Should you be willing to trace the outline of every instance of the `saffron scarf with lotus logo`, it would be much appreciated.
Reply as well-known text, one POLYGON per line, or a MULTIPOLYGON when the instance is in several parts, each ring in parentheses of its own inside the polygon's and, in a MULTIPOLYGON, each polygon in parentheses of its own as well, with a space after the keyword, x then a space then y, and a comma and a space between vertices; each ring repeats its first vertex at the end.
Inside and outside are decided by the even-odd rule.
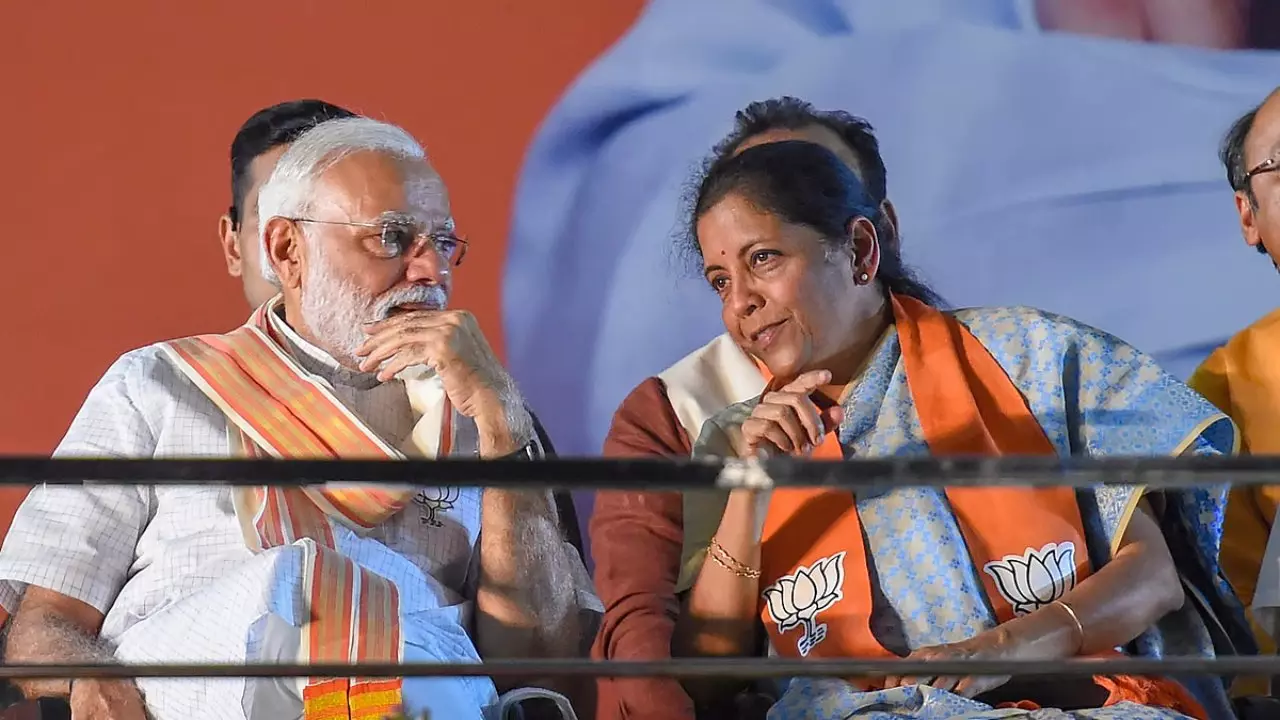
MULTIPOLYGON (((781 489, 772 494, 763 532, 762 555, 763 618, 776 650, 782 655, 828 657, 890 655, 871 631, 872 590, 855 498, 852 493, 817 489, 781 489)), ((1056 452, 1025 402, 1001 367, 969 333, 941 313, 911 298, 895 298, 893 305, 905 374, 925 441, 937 455, 1050 455, 1056 452)), ((1070 488, 948 488, 945 492, 974 565, 982 570, 983 590, 999 623, 1053 602, 1090 574, 1085 537, 1074 489, 1070 488)), ((844 456, 838 437, 832 431, 813 455, 816 459, 841 460, 844 456)))
MULTIPOLYGON (((398 590, 393 583, 337 552, 332 522, 362 534, 401 510, 418 490, 371 487, 261 487, 236 488, 234 500, 246 543, 254 553, 295 543, 305 550, 304 582, 310 603, 310 619, 301 631, 300 663, 400 662, 402 651, 398 590)), ((297 365, 281 336, 278 296, 255 311, 246 325, 228 334, 184 338, 167 343, 164 351, 173 364, 225 413, 232 436, 232 454, 279 459, 403 459, 405 454, 389 445, 350 412, 330 391, 325 383, 297 365)), ((401 702, 401 679, 312 678, 303 690, 304 720, 380 720, 396 710, 401 702)), ((405 382, 411 406, 421 416, 404 451, 420 457, 433 457, 450 452, 453 413, 442 392, 428 381, 405 382)))
MULTIPOLYGON (((958 642, 1061 597, 1112 557, 1145 488, 1111 485, 1085 489, 952 489, 904 487, 873 495, 815 490, 774 491, 764 532, 762 618, 775 652, 789 657, 896 656, 921 647, 958 642)), ((944 314, 907 298, 895 298, 895 321, 844 398, 845 419, 817 453, 832 459, 940 454, 1168 455, 1233 453, 1236 431, 1228 419, 1147 357, 1112 336, 1068 319, 1026 308, 973 309, 944 314)), ((1198 589, 1219 610, 1234 639, 1248 635, 1240 606, 1216 565, 1226 486, 1162 492, 1164 520, 1192 540, 1174 550, 1177 561, 1208 568, 1209 578, 1198 589)), ((1190 604, 1140 637, 1129 650, 1140 655, 1212 655, 1205 622, 1190 604)), ((679 587, 689 587, 715 525, 698 520, 722 515, 724 496, 714 493, 685 494, 686 549, 679 587)), ((694 455, 723 455, 732 452, 735 434, 757 400, 727 407, 704 424, 694 455)), ((1225 696, 1221 684, 1205 692, 1225 696)))

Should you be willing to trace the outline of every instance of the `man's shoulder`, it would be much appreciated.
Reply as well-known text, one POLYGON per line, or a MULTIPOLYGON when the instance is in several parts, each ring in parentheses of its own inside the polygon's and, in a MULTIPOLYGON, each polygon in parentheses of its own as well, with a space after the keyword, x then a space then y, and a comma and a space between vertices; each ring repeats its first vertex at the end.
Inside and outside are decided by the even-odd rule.
POLYGON ((166 357, 167 347, 173 340, 165 340, 156 342, 129 350, 120 355, 118 362, 126 362, 136 367, 147 367, 160 363, 167 363, 166 357))
POLYGON ((177 373, 169 358, 168 341, 161 341, 127 351, 118 357, 106 371, 103 379, 115 377, 132 382, 143 382, 160 378, 169 379, 177 373))
POLYGON ((654 407, 669 406, 666 384, 659 375, 646 378, 628 392, 615 413, 626 413, 633 410, 648 410, 654 407))
POLYGON ((713 382, 713 376, 723 373, 724 359, 741 362, 735 355, 739 355, 749 363, 749 358, 734 344, 727 334, 722 334, 703 346, 685 356, 658 374, 646 378, 630 390, 615 412, 614 423, 631 418, 648 419, 674 415, 671 393, 679 398, 688 393, 690 388, 704 387, 713 382))
POLYGON ((755 360, 738 346, 726 332, 688 355, 657 376, 664 386, 666 397, 680 423, 691 437, 697 437, 703 424, 707 419, 727 406, 755 397, 763 391, 767 381, 755 360))
POLYGON ((173 364, 167 349, 167 341, 151 344, 128 351, 119 356, 108 368, 89 393, 86 403, 98 399, 125 402, 143 411, 154 410, 157 402, 170 403, 191 395, 192 382, 173 364))
POLYGON ((1255 345, 1260 343, 1275 344, 1280 345, 1280 309, 1276 309, 1261 318, 1237 333, 1228 340, 1226 347, 1230 348, 1243 345, 1255 345))
POLYGON ((1243 372, 1255 381, 1275 376, 1275 355, 1280 349, 1280 308, 1269 313, 1229 338, 1225 344, 1216 348, 1194 373, 1191 384, 1203 393, 1206 387, 1214 382, 1213 378, 1225 378, 1243 372))
POLYGON ((180 426, 187 433, 195 421, 208 422, 217 417, 216 407, 168 360, 162 342, 128 351, 118 357, 90 390, 55 452, 58 456, 145 457, 153 455, 161 445, 169 428, 180 426))
POLYGON ((728 333, 723 333, 701 347, 686 355, 661 372, 657 376, 665 386, 701 385, 707 377, 743 372, 749 368, 750 374, 759 377, 759 372, 750 356, 737 345, 728 333))
POLYGON ((636 386, 624 399, 614 413, 603 447, 604 456, 612 457, 688 455, 689 443, 682 430, 667 396, 664 383, 658 377, 649 377, 636 386))

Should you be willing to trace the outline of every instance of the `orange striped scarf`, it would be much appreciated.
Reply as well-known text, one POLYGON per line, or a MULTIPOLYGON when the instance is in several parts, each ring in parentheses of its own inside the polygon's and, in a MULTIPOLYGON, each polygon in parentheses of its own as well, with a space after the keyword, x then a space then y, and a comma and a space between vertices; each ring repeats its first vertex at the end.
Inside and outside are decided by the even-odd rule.
MULTIPOLYGON (((378 525, 403 508, 414 494, 412 489, 260 486, 236 489, 235 504, 247 545, 256 552, 297 543, 305 550, 303 585, 310 601, 310 618, 302 629, 301 663, 399 662, 403 651, 397 586, 338 553, 332 522, 341 523, 359 534, 378 525)), ((273 315, 281 302, 278 297, 257 310, 245 325, 227 334, 190 337, 166 343, 165 352, 178 369, 224 412, 232 429, 234 454, 277 459, 403 459, 402 453, 382 440, 333 396, 325 384, 302 369, 289 354, 273 315)), ((303 691, 304 720, 375 720, 394 712, 401 704, 401 679, 311 678, 303 691)), ((425 413, 414 432, 415 452, 430 458, 450 452, 452 411, 446 399, 425 413)), ((410 387, 411 403, 415 402, 415 390, 410 387)))

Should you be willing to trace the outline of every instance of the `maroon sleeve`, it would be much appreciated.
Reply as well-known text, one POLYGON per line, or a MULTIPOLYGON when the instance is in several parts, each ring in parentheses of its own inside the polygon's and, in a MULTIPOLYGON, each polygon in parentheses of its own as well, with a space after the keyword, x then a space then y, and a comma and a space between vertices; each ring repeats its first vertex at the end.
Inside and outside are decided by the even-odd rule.
MULTIPOLYGON (((595 584, 606 611, 593 648, 593 658, 616 660, 662 660, 670 657, 671 640, 679 605, 675 593, 682 548, 682 498, 679 492, 643 492, 599 491, 589 527, 595 566, 595 584)), ((660 379, 650 378, 633 390, 616 412, 603 449, 606 458, 690 456, 691 442, 675 415, 660 379)), ((598 684, 597 720, 694 720, 693 704, 676 680, 646 678, 624 679, 601 678, 598 684)))

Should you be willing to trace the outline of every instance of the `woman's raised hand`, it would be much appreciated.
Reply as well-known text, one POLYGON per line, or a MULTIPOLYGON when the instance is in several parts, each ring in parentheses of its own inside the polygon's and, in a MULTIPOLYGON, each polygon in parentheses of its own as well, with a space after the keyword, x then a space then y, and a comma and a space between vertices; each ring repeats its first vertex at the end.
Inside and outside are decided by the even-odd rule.
POLYGON ((831 382, 831 372, 824 370, 816 370, 804 373, 780 389, 765 394, 748 419, 742 424, 741 429, 747 455, 754 456, 760 453, 805 456, 821 443, 823 436, 831 429, 839 425, 844 413, 839 406, 821 409, 811 398, 812 392, 831 382))

